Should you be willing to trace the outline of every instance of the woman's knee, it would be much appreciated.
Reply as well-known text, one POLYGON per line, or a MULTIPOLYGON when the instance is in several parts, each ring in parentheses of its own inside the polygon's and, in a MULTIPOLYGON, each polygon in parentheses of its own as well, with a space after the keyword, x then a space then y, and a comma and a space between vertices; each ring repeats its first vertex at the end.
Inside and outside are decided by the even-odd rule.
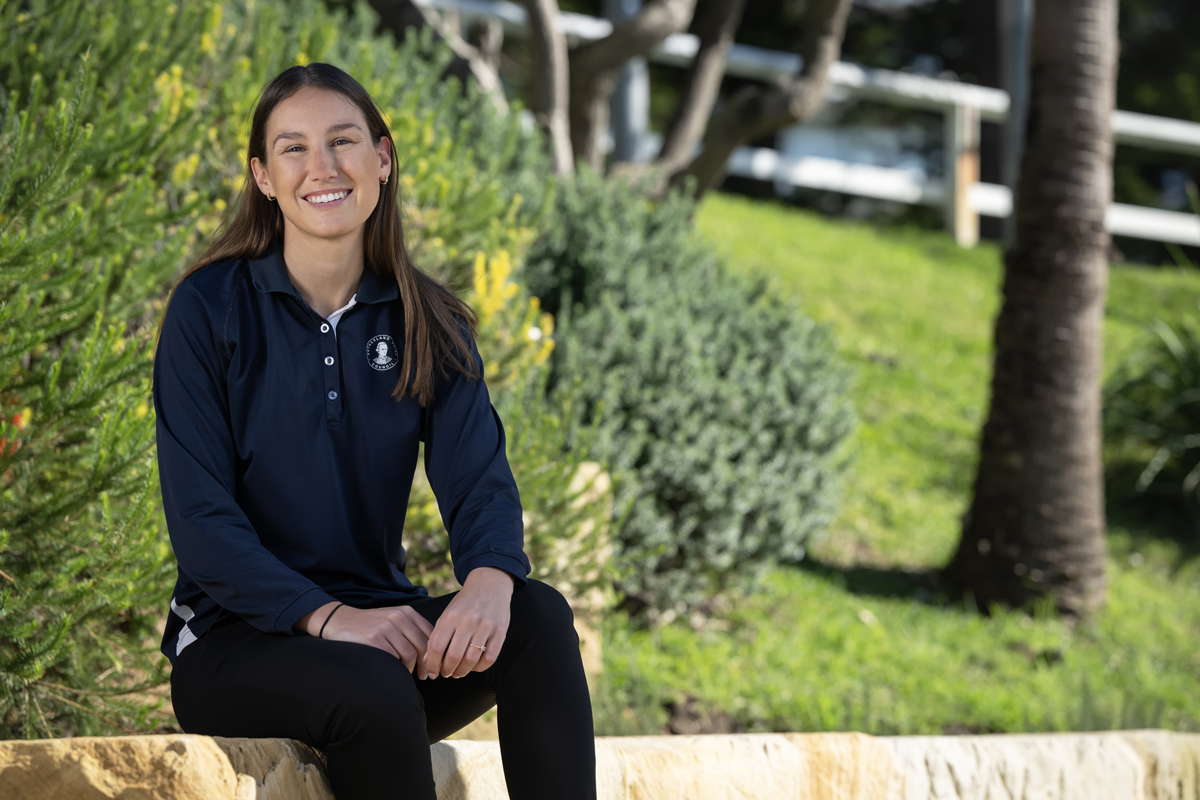
POLYGON ((532 631, 569 633, 574 636, 574 614, 568 602, 562 594, 551 585, 530 578, 525 585, 515 587, 511 603, 512 619, 510 625, 523 627, 532 631))

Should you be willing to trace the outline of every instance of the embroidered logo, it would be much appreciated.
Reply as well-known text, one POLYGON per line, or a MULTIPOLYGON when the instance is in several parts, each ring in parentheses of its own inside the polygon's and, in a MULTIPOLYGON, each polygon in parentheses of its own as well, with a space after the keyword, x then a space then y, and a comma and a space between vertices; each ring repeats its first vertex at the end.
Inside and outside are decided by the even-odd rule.
POLYGON ((385 334, 373 337, 367 344, 367 354, 368 362, 373 369, 381 371, 393 368, 397 363, 397 352, 395 343, 391 336, 385 334))

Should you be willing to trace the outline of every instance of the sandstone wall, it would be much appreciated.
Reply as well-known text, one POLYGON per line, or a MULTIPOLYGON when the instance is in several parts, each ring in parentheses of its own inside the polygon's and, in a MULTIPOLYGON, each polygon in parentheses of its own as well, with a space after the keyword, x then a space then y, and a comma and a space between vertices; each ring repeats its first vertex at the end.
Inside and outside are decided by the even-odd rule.
MULTIPOLYGON (((1200 800, 1200 735, 1150 731, 1108 733, 939 737, 875 737, 854 733, 806 734, 748 734, 658 737, 603 737, 596 739, 599 800, 1057 800, 1200 800)), ((224 738, 182 734, 0 742, 0 800, 331 800, 322 754, 295 740, 224 738)), ((507 800, 498 745, 494 742, 454 741, 433 745, 431 752, 439 800, 507 800)))

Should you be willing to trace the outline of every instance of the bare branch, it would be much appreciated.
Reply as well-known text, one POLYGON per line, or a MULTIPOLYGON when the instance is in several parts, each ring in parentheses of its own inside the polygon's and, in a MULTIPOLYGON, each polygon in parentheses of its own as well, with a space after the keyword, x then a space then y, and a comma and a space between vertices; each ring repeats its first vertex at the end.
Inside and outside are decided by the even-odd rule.
POLYGON ((798 75, 774 87, 749 86, 739 91, 713 119, 702 151, 688 168, 672 176, 672 185, 681 185, 689 175, 697 178, 696 194, 700 196, 723 176, 729 156, 740 145, 785 126, 810 119, 823 105, 828 92, 830 67, 838 60, 851 0, 813 0, 806 15, 806 22, 798 50, 804 63, 798 75))
POLYGON ((371 7, 380 15, 379 29, 392 31, 398 42, 404 42, 409 29, 419 30, 427 26, 432 28, 436 39, 447 43, 455 53, 455 57, 442 77, 450 75, 458 77, 465 90, 469 78, 474 78, 478 86, 488 94, 496 106, 502 110, 507 110, 507 105, 497 71, 487 58, 455 32, 442 24, 436 12, 423 10, 410 0, 370 0, 371 7))
POLYGON ((695 144, 703 135, 721 84, 729 52, 745 6, 745 0, 723 0, 702 10, 696 26, 699 48, 687 75, 682 100, 670 125, 658 158, 658 167, 668 174, 676 172, 687 164, 695 144))
POLYGON ((488 18, 480 18, 472 30, 474 35, 470 38, 470 43, 475 46, 480 55, 497 74, 499 74, 504 36, 503 24, 499 20, 488 18))
POLYGON ((559 10, 557 0, 524 0, 529 20, 529 29, 535 57, 535 72, 532 110, 539 125, 546 133, 549 139, 556 173, 560 175, 571 174, 574 169, 573 145, 568 125, 568 101, 570 67, 565 36, 556 26, 559 10))
POLYGON ((608 102, 615 87, 618 71, 630 58, 646 55, 671 34, 685 30, 689 26, 697 0, 651 0, 634 18, 614 26, 613 32, 605 38, 581 46, 570 52, 570 126, 573 151, 595 169, 603 168, 603 157, 600 138, 608 123, 608 102))

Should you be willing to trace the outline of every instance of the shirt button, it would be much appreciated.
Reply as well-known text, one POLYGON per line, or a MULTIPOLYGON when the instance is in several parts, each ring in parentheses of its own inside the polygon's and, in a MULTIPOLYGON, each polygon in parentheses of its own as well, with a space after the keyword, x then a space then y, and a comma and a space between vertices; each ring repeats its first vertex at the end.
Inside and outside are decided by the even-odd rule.
POLYGON ((331 400, 336 400, 338 395, 336 391, 332 390, 328 392, 328 399, 331 400))
POLYGON ((324 363, 328 366, 334 365, 334 358, 331 356, 325 356, 324 363))
POLYGON ((325 333, 329 332, 330 328, 330 327, 327 323, 323 323, 320 328, 321 332, 325 333))

